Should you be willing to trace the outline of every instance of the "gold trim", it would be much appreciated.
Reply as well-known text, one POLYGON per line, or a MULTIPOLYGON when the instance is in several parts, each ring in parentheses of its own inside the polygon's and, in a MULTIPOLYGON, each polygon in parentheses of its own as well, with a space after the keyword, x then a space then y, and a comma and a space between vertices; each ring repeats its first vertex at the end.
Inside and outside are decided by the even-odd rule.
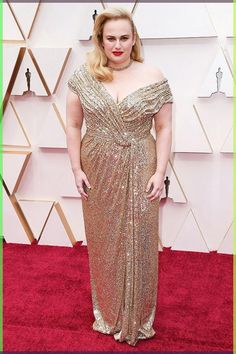
MULTIPOLYGON (((35 238, 38 242, 40 239, 42 234, 48 219, 53 208, 55 202, 54 200, 50 200, 34 199, 28 199, 30 198, 25 199, 20 197, 20 198, 17 199, 20 206, 20 202, 25 202, 23 201, 30 202, 47 202, 51 203, 51 206, 45 220, 43 224, 40 232, 39 233, 38 238, 37 235, 34 235, 35 238)), ((24 213, 23 209, 21 209, 24 216, 27 221, 27 217, 24 213)), ((30 226, 30 223, 29 224, 30 226)))
POLYGON ((161 248, 161 249, 162 251, 164 247, 163 246, 162 240, 159 234, 158 250, 160 251, 159 244, 161 248))
POLYGON ((41 2, 41 0, 39 0, 39 2, 36 10, 35 13, 31 26, 29 31, 27 39, 30 38, 31 33, 35 22, 36 18, 38 14, 41 2))
MULTIPOLYGON (((20 172, 18 176, 17 180, 13 189, 12 194, 16 193, 22 178, 29 160, 30 156, 32 152, 24 151, 8 151, 6 150, 2 152, 6 154, 22 155, 26 155, 24 162, 20 170, 20 172)), ((2 178, 5 183, 6 187, 7 185, 7 184, 4 179, 5 178, 2 178)))
POLYGON ((52 103, 52 105, 59 121, 65 133, 66 133, 66 127, 63 120, 57 107, 55 103, 52 103))
POLYGON ((21 28, 20 22, 17 17, 16 12, 15 14, 14 9, 10 3, 8 3, 10 10, 11 11, 16 23, 19 28, 22 35, 25 40, 28 39, 32 31, 33 26, 37 15, 39 10, 40 2, 40 0, 38 4, 38 5, 35 11, 31 24, 29 31, 27 34, 24 33, 23 28, 21 28))
POLYGON ((11 8, 11 4, 7 1, 8 6, 16 23, 21 34, 25 41, 26 38, 23 31, 17 18, 14 12, 12 6, 11 8))
POLYGON ((7 88, 6 93, 3 100, 3 106, 2 108, 3 112, 3 116, 8 102, 14 85, 23 59, 25 54, 26 48, 20 48, 12 74, 7 88))
POLYGON ((24 40, 2 40, 2 43, 5 44, 24 44, 27 42, 24 40))
POLYGON ((53 94, 55 94, 59 85, 59 83, 60 81, 66 66, 71 52, 72 50, 72 48, 69 48, 66 55, 60 71, 58 78, 56 82, 54 90, 53 89, 53 94))
POLYGON ((206 241, 204 237, 200 227, 194 214, 192 208, 190 208, 183 221, 177 233, 175 238, 173 239, 171 248, 171 250, 173 246, 179 235, 180 229, 181 231, 183 227, 186 222, 187 219, 191 211, 191 215, 192 214, 196 224, 198 228, 204 242, 206 246, 206 247, 210 253, 210 250, 206 241))
POLYGON ((58 201, 54 205, 57 212, 61 220, 67 234, 73 246, 76 242, 77 244, 77 241, 68 222, 62 209, 58 201))
POLYGON ((136 0, 134 4, 133 8, 131 12, 133 15, 135 12, 135 10, 138 4, 138 0, 136 0))
POLYGON ((27 220, 24 215, 16 198, 15 195, 10 195, 9 198, 18 217, 21 224, 25 231, 28 238, 31 243, 35 241, 35 239, 32 231, 29 224, 28 224, 27 220))
MULTIPOLYGON (((48 95, 50 95, 55 94, 64 71, 68 61, 72 48, 70 48, 68 49, 65 57, 60 70, 55 86, 52 92, 50 90, 47 84, 47 82, 45 78, 44 77, 43 73, 40 68, 39 64, 37 62, 36 58, 33 53, 33 48, 32 50, 28 48, 28 51, 31 58, 36 68, 42 82, 48 95)), ((58 48, 53 48, 56 49, 58 48)))
POLYGON ((37 61, 34 55, 33 54, 32 50, 29 48, 27 48, 27 50, 37 71, 43 85, 45 89, 48 96, 52 95, 51 94, 50 90, 43 75, 38 63, 37 62, 37 61))
POLYGON ((234 145, 232 141, 233 148, 232 146, 232 150, 232 151, 226 152, 228 151, 222 151, 224 146, 229 138, 231 133, 232 133, 233 136, 233 126, 230 127, 232 128, 230 128, 228 133, 227 133, 225 138, 222 144, 220 149, 220 153, 226 154, 224 153, 231 154, 236 152, 234 150, 233 152, 234 149, 234 145))
MULTIPOLYGON (((213 147, 212 147, 209 139, 206 132, 203 124, 201 120, 197 110, 195 106, 195 104, 193 104, 193 107, 197 117, 202 129, 206 139, 210 148, 212 154, 214 152, 213 147)), ((200 153, 210 153, 208 152, 197 152, 200 153)))
POLYGON ((46 226, 48 220, 50 216, 54 206, 55 202, 54 201, 50 201, 52 202, 52 205, 47 216, 40 232, 37 240, 39 242, 40 239, 46 226))
POLYGON ((26 198, 26 199, 23 197, 19 197, 18 200, 21 201, 37 202, 49 202, 54 203, 54 200, 48 199, 36 199, 26 198))
MULTIPOLYGON (((173 172, 180 188, 184 196, 186 202, 187 204, 188 200, 183 188, 178 177, 176 171, 175 173, 175 169, 170 159, 168 161, 171 167, 171 169, 173 172)), ((169 199, 172 199, 173 201, 174 202, 175 202, 174 199, 172 198, 169 199)), ((169 196, 167 197, 169 198, 169 196)), ((174 158, 173 159, 174 161, 174 158)))
MULTIPOLYGON (((233 224, 234 220, 235 219, 233 219, 228 228, 223 238, 219 244, 219 245, 216 251, 218 252, 221 246, 225 240, 230 229, 233 224)), ((233 242, 232 245, 233 247, 233 242)), ((220 251, 219 253, 221 253, 220 251)))
POLYGON ((25 137, 28 143, 28 145, 15 145, 3 144, 3 147, 25 147, 29 148, 27 147, 32 147, 32 146, 25 130, 22 123, 21 122, 20 118, 12 101, 9 102, 15 114, 15 116, 18 122, 25 137))

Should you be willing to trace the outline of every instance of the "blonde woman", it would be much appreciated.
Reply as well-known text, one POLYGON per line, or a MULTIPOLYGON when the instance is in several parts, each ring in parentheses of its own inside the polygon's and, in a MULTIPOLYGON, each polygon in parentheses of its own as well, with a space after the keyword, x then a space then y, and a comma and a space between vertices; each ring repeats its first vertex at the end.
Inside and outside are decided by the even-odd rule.
POLYGON ((67 146, 76 185, 81 195, 89 259, 91 286, 94 318, 93 329, 102 333, 113 335, 116 340, 135 346, 139 339, 152 338, 156 333, 153 327, 157 301, 159 218, 159 201, 164 185, 164 178, 171 148, 172 108, 173 97, 167 79, 158 68, 145 64, 141 56, 141 42, 130 13, 121 8, 108 8, 96 17, 93 34, 94 50, 88 54, 86 62, 78 66, 68 81, 67 108, 67 146), (154 120, 159 139, 154 138, 150 131, 154 120), (81 128, 85 118, 86 132, 81 141, 81 128))

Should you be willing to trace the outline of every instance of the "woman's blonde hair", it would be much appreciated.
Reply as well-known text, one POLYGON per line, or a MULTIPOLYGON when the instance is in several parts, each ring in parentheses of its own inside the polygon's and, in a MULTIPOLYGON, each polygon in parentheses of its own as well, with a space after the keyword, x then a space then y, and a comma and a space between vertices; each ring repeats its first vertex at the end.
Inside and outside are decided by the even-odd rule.
POLYGON ((132 30, 133 36, 136 35, 135 43, 132 48, 131 55, 131 59, 141 62, 143 62, 143 58, 141 56, 141 42, 135 25, 132 19, 132 14, 122 8, 118 7, 111 7, 106 9, 98 15, 96 17, 93 30, 92 39, 95 47, 92 51, 87 53, 87 58, 86 62, 90 72, 94 77, 100 81, 112 81, 113 77, 112 70, 106 66, 108 60, 106 55, 102 46, 103 32, 104 25, 108 20, 115 19, 126 19, 130 22, 132 30))

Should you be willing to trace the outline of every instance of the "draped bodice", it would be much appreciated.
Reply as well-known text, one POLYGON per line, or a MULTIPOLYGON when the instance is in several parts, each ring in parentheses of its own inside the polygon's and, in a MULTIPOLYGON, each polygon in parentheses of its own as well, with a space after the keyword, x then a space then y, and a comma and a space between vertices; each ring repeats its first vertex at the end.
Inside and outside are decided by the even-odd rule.
POLYGON ((173 98, 167 77, 159 81, 140 87, 126 96, 121 102, 117 103, 115 101, 103 84, 92 75, 90 73, 87 67, 86 62, 74 71, 67 84, 71 90, 79 96, 83 110, 86 124, 86 134, 103 139, 112 140, 116 141, 118 145, 129 146, 136 141, 144 138, 149 134, 152 127, 152 121, 153 115, 159 111, 163 104, 168 102, 173 103, 173 98))

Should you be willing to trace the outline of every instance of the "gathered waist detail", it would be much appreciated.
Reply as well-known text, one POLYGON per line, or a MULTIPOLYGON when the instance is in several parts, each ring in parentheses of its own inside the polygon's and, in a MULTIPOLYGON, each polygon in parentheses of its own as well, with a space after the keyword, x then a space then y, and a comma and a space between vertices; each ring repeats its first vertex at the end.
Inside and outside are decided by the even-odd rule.
POLYGON ((128 147, 146 138, 151 134, 150 130, 148 130, 140 132, 129 132, 123 131, 125 132, 119 132, 116 134, 113 133, 105 130, 99 131, 88 129, 87 130, 85 134, 85 135, 92 136, 99 139, 106 141, 110 141, 114 142, 118 145, 125 147, 128 147))

